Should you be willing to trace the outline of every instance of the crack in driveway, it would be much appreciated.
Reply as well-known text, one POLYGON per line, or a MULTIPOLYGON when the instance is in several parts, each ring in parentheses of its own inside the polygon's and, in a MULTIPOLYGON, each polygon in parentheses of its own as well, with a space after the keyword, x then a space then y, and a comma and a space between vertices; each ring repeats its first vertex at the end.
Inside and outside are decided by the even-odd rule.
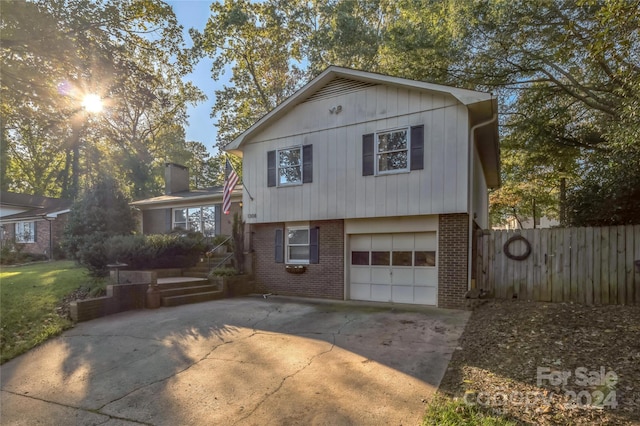
POLYGON ((298 374, 303 371, 311 365, 316 358, 332 351, 335 346, 333 343, 329 349, 316 354, 309 359, 308 363, 296 371, 284 377, 283 378, 280 383, 272 392, 266 393, 262 399, 256 404, 254 408, 243 417, 242 417, 232 424, 235 425, 252 416, 259 407, 264 403, 271 397, 277 393, 282 387, 287 380, 294 377, 298 374))

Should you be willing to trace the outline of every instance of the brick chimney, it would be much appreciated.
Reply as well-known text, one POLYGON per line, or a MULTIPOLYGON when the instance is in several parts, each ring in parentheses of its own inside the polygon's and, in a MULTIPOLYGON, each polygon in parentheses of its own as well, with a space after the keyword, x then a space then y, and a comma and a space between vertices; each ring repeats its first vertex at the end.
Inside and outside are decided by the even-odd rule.
POLYGON ((165 194, 171 194, 179 192, 188 191, 189 189, 189 173, 187 167, 173 163, 166 163, 165 170, 165 194))

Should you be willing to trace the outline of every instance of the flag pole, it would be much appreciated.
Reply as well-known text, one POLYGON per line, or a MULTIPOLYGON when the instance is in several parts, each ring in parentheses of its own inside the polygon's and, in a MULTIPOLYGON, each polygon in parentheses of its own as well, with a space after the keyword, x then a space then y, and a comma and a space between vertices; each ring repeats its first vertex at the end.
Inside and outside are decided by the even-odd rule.
MULTIPOLYGON (((247 193, 251 201, 254 201, 254 199, 248 190, 244 183, 243 179, 242 178, 241 183, 244 189, 247 193)), ((229 158, 226 152, 223 154, 225 155, 225 159, 233 170, 238 174, 233 165, 231 161, 229 161, 229 158)), ((226 175, 225 178, 226 180, 226 175)))

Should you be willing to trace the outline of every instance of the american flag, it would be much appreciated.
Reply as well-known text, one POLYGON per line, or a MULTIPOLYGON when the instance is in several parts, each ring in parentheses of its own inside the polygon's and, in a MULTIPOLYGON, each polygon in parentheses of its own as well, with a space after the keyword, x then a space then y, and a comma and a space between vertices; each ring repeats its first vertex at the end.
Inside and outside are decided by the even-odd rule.
POLYGON ((237 174, 231 165, 228 159, 226 159, 225 176, 226 176, 224 188, 223 193, 223 213, 226 215, 230 214, 231 204, 231 194, 233 190, 238 182, 239 178, 237 174))

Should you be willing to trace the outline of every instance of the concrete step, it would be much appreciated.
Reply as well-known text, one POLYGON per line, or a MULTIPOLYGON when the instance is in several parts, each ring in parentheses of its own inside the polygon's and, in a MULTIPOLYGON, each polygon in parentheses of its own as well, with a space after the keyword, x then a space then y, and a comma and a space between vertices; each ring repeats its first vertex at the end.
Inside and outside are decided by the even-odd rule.
POLYGON ((170 288, 166 289, 161 289, 160 292, 161 298, 165 297, 169 297, 190 294, 211 292, 212 291, 218 291, 217 285, 212 284, 207 285, 201 285, 185 287, 170 288))
POLYGON ((202 271, 198 271, 188 270, 183 272, 183 277, 200 278, 208 278, 209 272, 208 270, 202 271))
POLYGON ((222 299, 224 295, 223 291, 219 290, 215 291, 212 291, 181 295, 165 297, 161 297, 161 302, 162 306, 168 307, 201 302, 222 299))
POLYGON ((184 269, 184 271, 204 272, 208 272, 210 268, 206 265, 199 265, 197 266, 184 269))
POLYGON ((209 284, 209 280, 207 278, 197 277, 185 277, 182 276, 178 277, 168 277, 156 280, 160 290, 176 288, 187 287, 201 285, 205 285, 209 284))

